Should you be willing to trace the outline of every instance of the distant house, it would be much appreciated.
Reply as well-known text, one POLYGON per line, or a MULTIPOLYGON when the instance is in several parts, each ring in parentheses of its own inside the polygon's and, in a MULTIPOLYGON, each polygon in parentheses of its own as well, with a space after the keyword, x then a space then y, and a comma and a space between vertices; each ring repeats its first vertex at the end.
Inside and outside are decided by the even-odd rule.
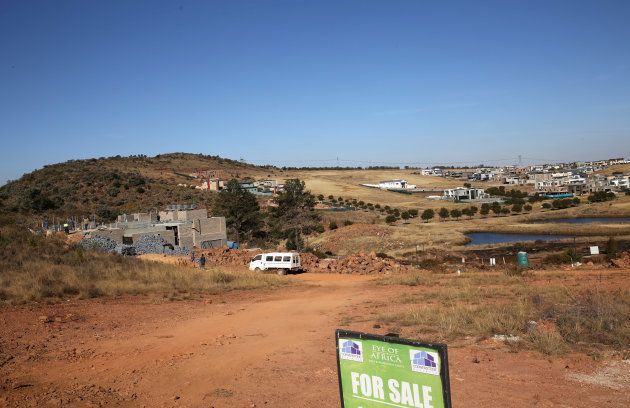
POLYGON ((378 188, 389 190, 390 189, 412 189, 416 188, 416 186, 408 183, 407 180, 401 179, 393 179, 395 180, 390 180, 380 181, 378 184, 378 188))
POLYGON ((456 201, 466 201, 479 200, 483 199, 488 198, 488 194, 482 189, 461 187, 456 188, 444 190, 442 198, 444 199, 456 201))

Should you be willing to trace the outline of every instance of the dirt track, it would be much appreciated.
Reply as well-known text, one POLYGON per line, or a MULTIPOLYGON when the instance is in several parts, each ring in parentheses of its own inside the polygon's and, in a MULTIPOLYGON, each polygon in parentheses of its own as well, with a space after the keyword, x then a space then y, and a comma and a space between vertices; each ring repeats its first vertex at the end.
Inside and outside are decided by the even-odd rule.
MULTIPOLYGON (((366 306, 372 299, 387 300, 396 288, 372 286, 364 276, 304 274, 287 278, 302 281, 305 285, 276 291, 231 293, 194 301, 154 303, 145 298, 93 301, 71 301, 58 304, 1 309, 0 360, 0 406, 55 406, 240 407, 339 407, 333 335, 343 316, 377 312, 366 306)), ((511 353, 502 345, 488 341, 449 349, 454 407, 527 407, 534 406, 589 407, 594 406, 617 407, 628 406, 628 374, 630 366, 624 362, 596 363, 587 356, 577 355, 549 360, 536 353, 511 353)), ((383 333, 366 320, 349 328, 383 333)))

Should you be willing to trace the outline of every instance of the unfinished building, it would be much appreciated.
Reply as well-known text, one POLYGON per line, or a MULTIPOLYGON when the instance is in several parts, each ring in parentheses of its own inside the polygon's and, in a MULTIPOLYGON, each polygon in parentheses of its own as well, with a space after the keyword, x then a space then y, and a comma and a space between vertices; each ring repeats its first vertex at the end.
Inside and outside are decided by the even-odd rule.
POLYGON ((225 246, 227 242, 225 217, 208 217, 207 209, 198 209, 193 206, 172 206, 162 211, 156 212, 128 214, 120 215, 115 223, 110 224, 109 228, 101 229, 91 234, 109 238, 119 243, 133 245, 141 236, 154 235, 162 237, 166 242, 174 246, 190 248, 215 248, 225 246))

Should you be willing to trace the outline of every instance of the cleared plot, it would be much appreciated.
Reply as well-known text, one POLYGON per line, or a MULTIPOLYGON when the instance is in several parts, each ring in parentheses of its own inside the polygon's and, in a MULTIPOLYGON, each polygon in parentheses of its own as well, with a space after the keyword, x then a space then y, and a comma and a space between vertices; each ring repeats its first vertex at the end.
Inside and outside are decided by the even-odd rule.
MULTIPOLYGON (((323 170, 321 171, 293 171, 283 173, 287 177, 296 177, 305 181, 308 189, 315 195, 322 194, 326 197, 332 195, 336 197, 353 198, 364 201, 403 208, 433 207, 439 205, 452 205, 452 203, 443 203, 428 199, 426 195, 442 195, 442 189, 462 186, 465 180, 455 180, 438 177, 425 176, 414 174, 412 170, 359 170, 353 171, 323 170), (432 193, 409 195, 364 187, 359 184, 374 183, 389 179, 404 179, 420 188, 440 190, 432 193)), ((472 183, 481 188, 486 188, 492 185, 485 183, 472 183)))

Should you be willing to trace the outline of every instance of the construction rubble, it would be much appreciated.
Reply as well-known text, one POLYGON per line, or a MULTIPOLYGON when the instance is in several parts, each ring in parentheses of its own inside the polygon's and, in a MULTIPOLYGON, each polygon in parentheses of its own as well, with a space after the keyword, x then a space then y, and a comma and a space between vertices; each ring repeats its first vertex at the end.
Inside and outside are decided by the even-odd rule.
POLYGON ((629 267, 630 265, 630 253, 628 252, 624 252, 620 254, 618 258, 611 260, 611 263, 615 266, 621 268, 629 267))
MULTIPOLYGON (((348 274, 386 274, 407 269, 408 266, 403 265, 393 259, 380 258, 374 252, 366 253, 362 253, 364 252, 337 259, 337 258, 318 259, 315 255, 308 253, 301 253, 300 257, 302 268, 309 272, 348 274)), ((203 253, 206 257, 208 264, 239 266, 247 266, 255 255, 266 252, 262 250, 256 250, 252 251, 223 248, 204 250, 197 253, 198 257, 203 253)))

